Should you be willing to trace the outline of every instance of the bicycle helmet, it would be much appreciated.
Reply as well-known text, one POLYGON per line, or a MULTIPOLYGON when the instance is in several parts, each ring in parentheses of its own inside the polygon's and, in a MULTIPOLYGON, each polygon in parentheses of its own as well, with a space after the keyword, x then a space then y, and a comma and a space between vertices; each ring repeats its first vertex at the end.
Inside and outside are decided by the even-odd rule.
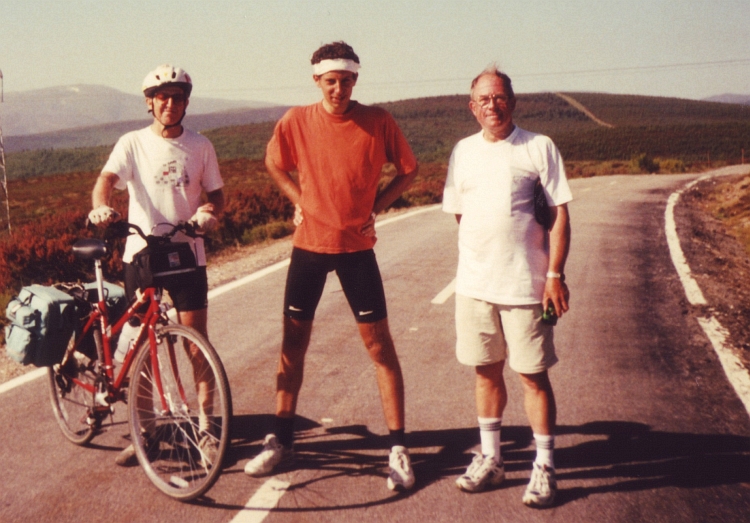
POLYGON ((190 76, 183 69, 167 64, 159 66, 148 74, 144 80, 142 88, 144 95, 149 98, 153 97, 159 88, 166 85, 174 85, 182 88, 188 98, 192 90, 192 82, 190 76))

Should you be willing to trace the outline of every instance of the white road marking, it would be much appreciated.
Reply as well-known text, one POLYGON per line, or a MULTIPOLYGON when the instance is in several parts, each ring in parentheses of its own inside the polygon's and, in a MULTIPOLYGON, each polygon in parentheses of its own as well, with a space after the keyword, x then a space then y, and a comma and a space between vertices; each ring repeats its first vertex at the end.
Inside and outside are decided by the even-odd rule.
MULTIPOLYGON (((728 332, 714 317, 710 315, 696 319, 706 334, 719 358, 728 380, 734 389, 750 415, 750 374, 727 341, 728 332)), ((688 301, 694 305, 706 305, 707 303, 697 283, 692 276, 680 245, 676 230, 676 224, 674 218, 674 209, 682 193, 697 183, 709 177, 728 173, 712 173, 698 178, 681 189, 670 195, 665 213, 665 229, 671 258, 684 288, 688 301)))
MULTIPOLYGON (((235 289, 241 286, 257 280, 281 269, 289 265, 290 259, 288 258, 275 264, 255 272, 237 280, 221 286, 209 291, 208 296, 209 300, 235 289)), ((39 368, 0 385, 0 394, 1 394, 26 383, 34 380, 46 374, 46 368, 39 368)), ((441 205, 437 204, 435 205, 427 206, 390 218, 376 222, 376 228, 420 214, 438 209, 441 205)), ((174 314, 174 309, 169 312, 174 314)))
POLYGON ((444 304, 455 292, 455 286, 456 282, 455 277, 446 287, 431 300, 431 304, 438 304, 436 305, 444 304))
POLYGON ((38 368, 35 370, 13 379, 1 385, 0 386, 0 394, 4 393, 26 383, 43 376, 46 375, 46 367, 42 368, 38 368))
POLYGON ((281 497, 282 497, 291 483, 272 478, 263 484, 249 500, 243 509, 232 519, 230 523, 261 523, 276 506, 281 497))
POLYGON ((728 332, 716 319, 712 317, 707 318, 698 318, 698 321, 712 344, 720 360, 728 379, 740 398, 749 414, 750 414, 750 376, 747 370, 732 349, 727 343, 728 332))
POLYGON ((209 291, 208 296, 209 301, 214 298, 244 285, 250 283, 288 266, 290 263, 290 259, 288 258, 279 262, 234 281, 221 286, 209 291))
POLYGON ((680 241, 676 229, 676 224, 674 218, 674 209, 682 193, 696 183, 706 177, 701 177, 692 182, 674 193, 669 197, 665 214, 665 228, 666 236, 671 257, 676 270, 685 290, 688 301, 693 305, 704 305, 707 303, 697 283, 692 276, 688 265, 680 245, 680 241))

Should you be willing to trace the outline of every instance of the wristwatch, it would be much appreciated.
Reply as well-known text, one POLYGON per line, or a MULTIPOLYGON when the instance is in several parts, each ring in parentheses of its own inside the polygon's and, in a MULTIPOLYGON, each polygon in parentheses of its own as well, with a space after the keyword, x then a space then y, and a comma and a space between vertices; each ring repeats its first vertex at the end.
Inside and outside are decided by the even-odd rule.
POLYGON ((565 281, 565 275, 562 273, 557 273, 552 271, 548 271, 546 275, 547 278, 555 278, 560 279, 561 283, 565 281))

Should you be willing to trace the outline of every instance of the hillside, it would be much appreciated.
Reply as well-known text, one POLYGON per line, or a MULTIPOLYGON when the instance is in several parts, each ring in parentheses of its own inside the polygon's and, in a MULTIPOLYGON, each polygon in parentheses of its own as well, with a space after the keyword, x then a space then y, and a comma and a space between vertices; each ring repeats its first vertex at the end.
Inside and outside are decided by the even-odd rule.
MULTIPOLYGON (((613 126, 604 128, 563 98, 552 93, 519 94, 515 118, 520 127, 548 135, 555 141, 567 161, 628 161, 636 155, 673 159, 678 167, 684 163, 709 162, 740 163, 744 148, 750 155, 750 106, 669 98, 591 93, 565 93, 569 97, 581 104, 600 120, 613 126)), ((446 162, 456 141, 480 129, 468 107, 468 94, 405 100, 380 105, 393 113, 421 162, 446 162)), ((107 126, 55 133, 51 141, 74 144, 95 138, 102 147, 53 150, 48 145, 32 146, 36 138, 42 145, 46 137, 27 137, 27 151, 8 154, 7 161, 9 178, 18 178, 53 173, 97 170, 104 162, 110 145, 127 129, 122 123, 107 126)), ((261 159, 275 121, 285 109, 272 108, 187 116, 186 125, 204 132, 214 143, 221 159, 261 159), (257 123, 247 123, 247 118, 258 118, 257 123)), ((136 128, 147 122, 137 122, 136 128)))

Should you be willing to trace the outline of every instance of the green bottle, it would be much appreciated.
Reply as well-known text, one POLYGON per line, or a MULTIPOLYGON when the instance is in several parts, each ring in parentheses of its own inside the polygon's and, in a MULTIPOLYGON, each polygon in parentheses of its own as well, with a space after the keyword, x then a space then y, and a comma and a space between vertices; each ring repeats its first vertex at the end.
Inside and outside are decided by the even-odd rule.
POLYGON ((554 305, 550 301, 548 308, 543 312, 542 317, 542 322, 546 324, 554 326, 557 322, 558 318, 555 311, 554 305))

